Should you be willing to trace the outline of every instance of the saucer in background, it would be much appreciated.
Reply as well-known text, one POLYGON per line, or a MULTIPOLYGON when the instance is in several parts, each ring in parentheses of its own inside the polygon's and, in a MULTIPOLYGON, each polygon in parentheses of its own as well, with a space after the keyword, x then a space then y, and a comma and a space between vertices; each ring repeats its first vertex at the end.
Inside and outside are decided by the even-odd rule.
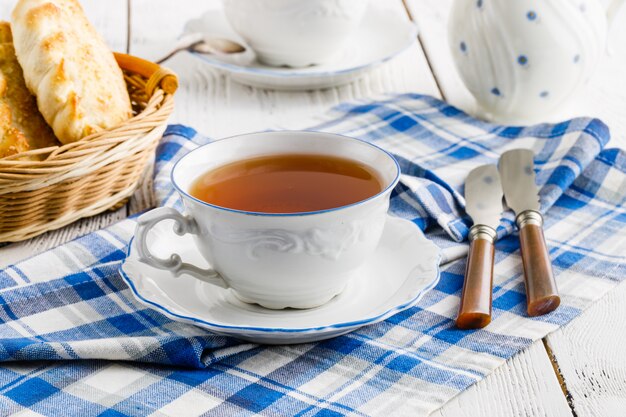
POLYGON ((192 53, 213 67, 228 73, 237 82, 256 87, 286 90, 302 90, 327 88, 348 83, 360 77, 368 71, 393 58, 411 46, 417 40, 417 28, 415 24, 407 20, 393 11, 370 5, 361 23, 344 49, 336 56, 335 62, 302 68, 272 67, 259 62, 252 51, 243 40, 230 26, 222 10, 211 10, 198 19, 188 22, 185 29, 186 35, 197 34, 208 37, 232 39, 247 47, 247 52, 234 56, 221 56, 192 53))
MULTIPOLYGON (((304 343, 331 338, 350 332, 362 326, 379 322, 416 304, 425 293, 436 285, 439 279, 440 252, 438 247, 426 238, 416 225, 407 220, 388 216, 381 241, 375 254, 366 263, 341 294, 322 306, 304 310, 291 309, 273 310, 242 302, 228 289, 219 288, 188 276, 174 277, 171 272, 150 267, 139 260, 134 241, 130 245, 129 253, 120 270, 124 279, 139 302, 164 314, 173 320, 193 324, 207 329, 215 333, 259 343, 274 344, 304 343)), ((149 249, 158 256, 169 256, 173 247, 177 248, 183 260, 200 265, 207 265, 196 249, 192 235, 179 236, 174 233, 170 222, 162 222, 154 227, 149 249)))

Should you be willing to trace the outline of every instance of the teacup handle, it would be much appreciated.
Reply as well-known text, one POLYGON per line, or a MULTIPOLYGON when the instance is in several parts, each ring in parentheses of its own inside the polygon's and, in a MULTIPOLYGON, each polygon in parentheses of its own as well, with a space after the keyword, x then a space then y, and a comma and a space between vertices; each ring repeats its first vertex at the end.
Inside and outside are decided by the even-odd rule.
POLYGON ((185 273, 203 281, 224 288, 228 288, 228 285, 218 272, 211 268, 204 269, 188 263, 183 262, 178 254, 174 253, 167 259, 157 257, 152 254, 148 248, 146 240, 148 233, 157 223, 167 219, 171 219, 175 221, 173 229, 176 234, 181 236, 187 233, 198 234, 199 229, 197 223, 192 217, 183 214, 172 208, 166 207, 162 207, 150 211, 144 214, 139 217, 135 235, 137 249, 139 256, 139 260, 155 268, 171 271, 177 277, 185 273))

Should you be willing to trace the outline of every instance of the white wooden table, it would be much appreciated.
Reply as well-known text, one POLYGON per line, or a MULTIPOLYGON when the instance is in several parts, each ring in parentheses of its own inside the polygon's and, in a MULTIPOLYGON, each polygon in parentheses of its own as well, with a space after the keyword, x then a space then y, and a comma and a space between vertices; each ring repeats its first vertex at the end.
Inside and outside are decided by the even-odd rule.
MULTIPOLYGON (((180 75, 181 86, 176 98, 176 109, 171 122, 191 125, 202 133, 218 138, 235 134, 287 126, 304 126, 309 117, 343 101, 388 92, 419 92, 439 97, 470 112, 475 108, 475 104, 454 70, 446 41, 446 18, 452 0, 371 0, 419 23, 420 31, 418 42, 408 51, 362 79, 346 86, 319 91, 281 92, 251 88, 237 84, 186 53, 180 53, 165 64, 180 75)), ((626 283, 620 286, 564 328, 555 332, 514 357, 488 377, 460 395, 434 414, 440 416, 626 416, 626 356, 623 349, 626 336, 626 283)), ((201 15, 206 9, 219 7, 219 0, 81 0, 89 17, 113 49, 154 60, 166 54, 182 32, 185 22, 201 15)), ((578 114, 599 117, 609 125, 613 137, 609 146, 626 148, 626 11, 621 11, 611 32, 612 54, 603 58, 578 107, 578 114)), ((151 207, 152 201, 149 179, 126 207, 114 212, 83 220, 63 229, 0 249, 0 267, 7 265, 119 220, 133 213, 151 207)), ((1 0, 0 18, 7 19, 16 0, 1 0)), ((119 366, 111 365, 111 372, 119 372, 119 366)))

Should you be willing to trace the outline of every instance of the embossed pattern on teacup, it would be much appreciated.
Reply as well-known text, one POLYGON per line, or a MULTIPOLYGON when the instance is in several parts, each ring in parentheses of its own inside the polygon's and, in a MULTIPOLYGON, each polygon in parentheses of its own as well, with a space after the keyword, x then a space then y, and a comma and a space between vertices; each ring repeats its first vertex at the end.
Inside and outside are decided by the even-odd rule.
POLYGON ((303 254, 314 256, 320 256, 332 260, 336 260, 346 251, 353 247, 356 243, 365 241, 373 234, 381 234, 384 222, 353 221, 331 229, 325 228, 310 228, 299 232, 276 228, 272 229, 254 229, 244 230, 231 228, 215 224, 209 229, 209 234, 215 239, 223 243, 245 245, 245 255, 252 260, 260 259, 263 251, 270 251, 282 253, 303 254))

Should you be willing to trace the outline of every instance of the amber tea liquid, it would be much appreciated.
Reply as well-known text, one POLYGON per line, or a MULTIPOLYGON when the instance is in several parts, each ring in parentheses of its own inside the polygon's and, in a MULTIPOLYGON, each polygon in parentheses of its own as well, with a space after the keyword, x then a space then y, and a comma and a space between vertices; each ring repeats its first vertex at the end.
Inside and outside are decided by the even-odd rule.
POLYGON ((340 207, 364 200, 377 194, 383 189, 383 185, 376 172, 365 164, 346 158, 323 155, 297 154, 281 154, 256 157, 230 163, 204 173, 191 184, 190 193, 193 197, 214 205, 238 210, 269 213, 285 213, 308 212, 340 207))

